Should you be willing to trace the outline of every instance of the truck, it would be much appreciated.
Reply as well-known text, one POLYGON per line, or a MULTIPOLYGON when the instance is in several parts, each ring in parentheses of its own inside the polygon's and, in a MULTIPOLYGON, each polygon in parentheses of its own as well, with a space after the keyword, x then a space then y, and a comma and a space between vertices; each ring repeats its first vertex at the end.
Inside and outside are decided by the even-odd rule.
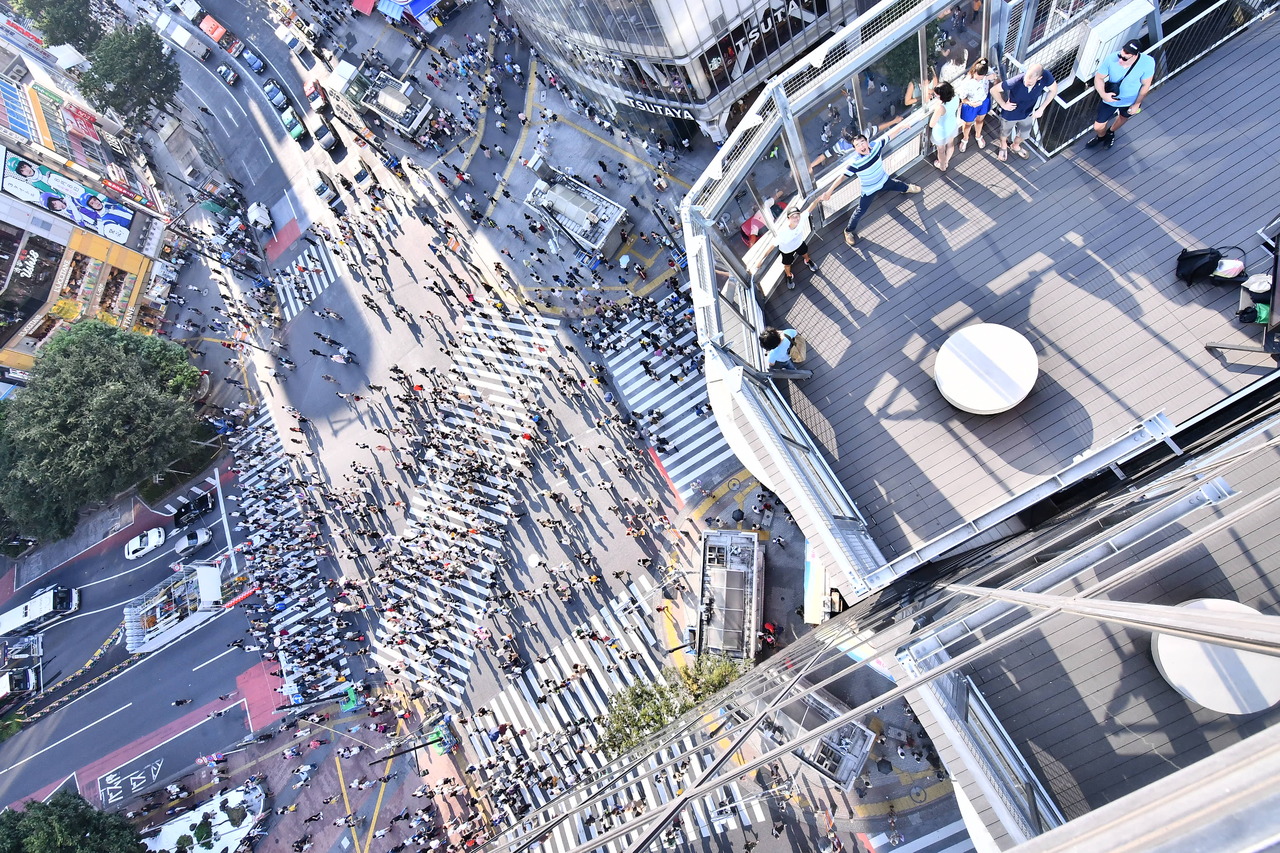
POLYGON ((195 0, 171 0, 166 4, 168 8, 178 13, 193 24, 198 25, 207 13, 195 0))
POLYGON ((186 29, 170 14, 162 12, 156 19, 155 28, 161 35, 202 62, 206 61, 211 54, 210 48, 206 45, 193 33, 186 29))
POLYGON ((221 24, 211 15, 206 15, 199 23, 200 29, 212 38, 221 47, 233 57, 239 56, 245 49, 243 44, 234 33, 221 24))

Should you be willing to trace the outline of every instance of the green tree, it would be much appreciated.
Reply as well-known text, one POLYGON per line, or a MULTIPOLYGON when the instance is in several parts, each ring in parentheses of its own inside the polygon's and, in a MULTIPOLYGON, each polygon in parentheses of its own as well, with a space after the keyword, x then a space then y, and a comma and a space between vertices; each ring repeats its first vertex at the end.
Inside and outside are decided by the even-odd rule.
POLYGON ((88 57, 91 65, 80 80, 80 90, 96 109, 112 109, 129 123, 142 123, 152 110, 167 110, 174 102, 182 86, 180 69, 174 59, 163 52, 164 45, 154 30, 146 26, 136 26, 132 28, 118 28, 101 39, 88 57))
POLYGON ((191 396, 199 381, 199 372, 189 364, 184 348, 161 338, 120 330, 103 322, 82 320, 48 342, 33 370, 29 386, 0 403, 0 505, 18 527, 39 538, 66 536, 74 527, 77 511, 87 503, 107 499, 167 467, 168 463, 186 453, 197 425, 191 396))
POLYGON ((66 790, 60 790, 46 801, 28 801, 22 811, 7 810, 0 814, 0 853, 140 853, 145 850, 135 827, 122 816, 98 811, 79 795, 66 790))
POLYGON ((14 5, 24 15, 30 18, 47 43, 53 45, 69 44, 86 54, 94 48, 103 35, 100 25, 91 17, 89 0, 17 0, 14 5))
POLYGON ((638 745, 650 735, 660 730, 703 700, 724 688, 751 666, 750 662, 717 655, 699 655, 691 666, 669 667, 664 670, 662 682, 636 682, 611 695, 600 746, 612 755, 618 755, 638 745))
POLYGON ((677 717, 683 706, 684 693, 679 687, 661 683, 635 682, 610 696, 608 713, 600 743, 609 754, 618 755, 637 745, 649 734, 659 730, 677 717))

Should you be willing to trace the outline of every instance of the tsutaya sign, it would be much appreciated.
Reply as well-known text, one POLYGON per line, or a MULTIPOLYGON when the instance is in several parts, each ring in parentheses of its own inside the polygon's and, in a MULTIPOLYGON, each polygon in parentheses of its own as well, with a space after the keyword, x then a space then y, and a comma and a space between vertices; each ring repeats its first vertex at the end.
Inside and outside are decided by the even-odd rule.
POLYGON ((722 40, 720 46, 704 55, 703 62, 720 57, 722 48, 726 45, 732 49, 735 61, 729 71, 730 79, 737 79, 774 50, 787 42, 829 11, 827 0, 774 0, 768 6, 748 16, 722 40))
POLYGON ((695 117, 689 109, 682 107, 676 107, 651 103, 631 97, 623 97, 622 102, 631 107, 648 113, 666 117, 694 121, 695 117))

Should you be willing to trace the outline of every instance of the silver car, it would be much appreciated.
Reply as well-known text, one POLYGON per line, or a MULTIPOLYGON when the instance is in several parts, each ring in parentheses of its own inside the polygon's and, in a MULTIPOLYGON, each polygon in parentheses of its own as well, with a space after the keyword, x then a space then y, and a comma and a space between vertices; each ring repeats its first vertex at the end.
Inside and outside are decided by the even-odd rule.
POLYGON ((178 537, 174 550, 175 554, 180 557, 185 557, 194 553, 209 543, 212 539, 212 534, 210 528, 199 528, 184 533, 178 537))

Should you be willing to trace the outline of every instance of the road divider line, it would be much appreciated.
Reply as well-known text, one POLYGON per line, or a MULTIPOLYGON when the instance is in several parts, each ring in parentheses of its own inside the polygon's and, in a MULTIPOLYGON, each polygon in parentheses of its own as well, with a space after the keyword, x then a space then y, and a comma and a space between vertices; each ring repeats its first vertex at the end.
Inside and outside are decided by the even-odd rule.
POLYGON ((198 671, 200 669, 235 651, 240 651, 239 647, 232 647, 219 654, 192 668, 192 672, 198 671))
POLYGON ((36 752, 18 761, 6 768, 0 769, 0 776, 51 750, 102 722, 132 707, 133 703, 131 702, 86 725, 81 728, 36 752))

